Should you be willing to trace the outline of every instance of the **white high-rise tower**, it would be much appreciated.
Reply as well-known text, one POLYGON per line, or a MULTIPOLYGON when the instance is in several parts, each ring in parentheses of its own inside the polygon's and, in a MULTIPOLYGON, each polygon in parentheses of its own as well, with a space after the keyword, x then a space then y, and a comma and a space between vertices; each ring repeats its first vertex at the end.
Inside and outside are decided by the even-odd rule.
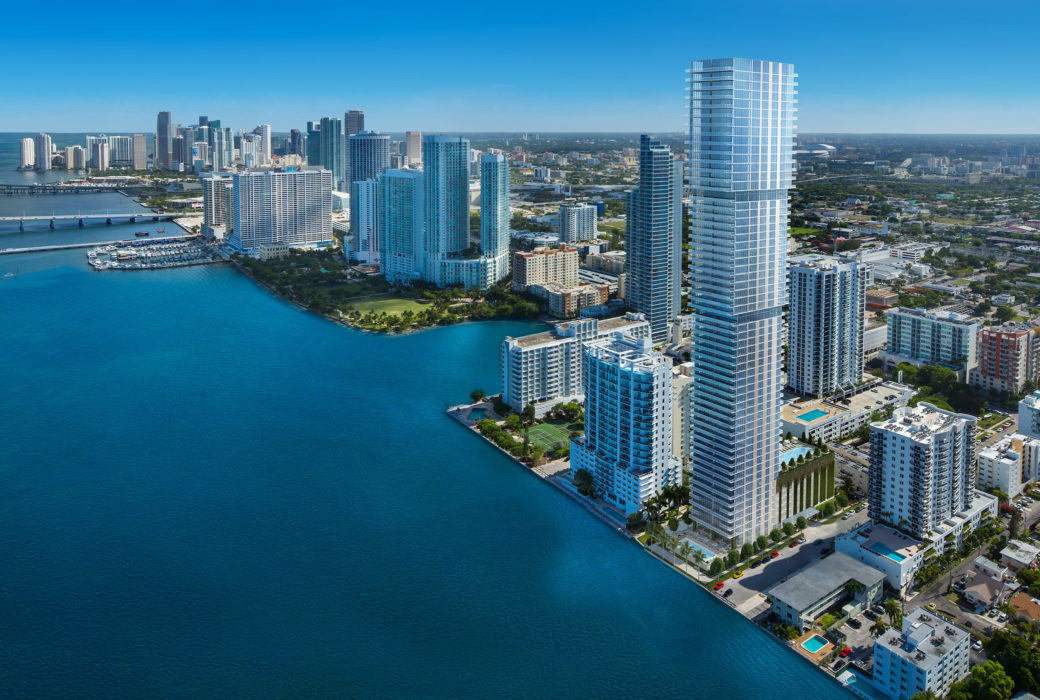
POLYGON ((694 310, 693 357, 691 504, 694 519, 730 544, 739 545, 769 532, 776 524, 775 485, 780 466, 781 328, 785 289, 788 191, 792 184, 796 76, 792 65, 768 61, 727 58, 692 61, 690 72, 690 95, 691 279, 690 299, 694 310))

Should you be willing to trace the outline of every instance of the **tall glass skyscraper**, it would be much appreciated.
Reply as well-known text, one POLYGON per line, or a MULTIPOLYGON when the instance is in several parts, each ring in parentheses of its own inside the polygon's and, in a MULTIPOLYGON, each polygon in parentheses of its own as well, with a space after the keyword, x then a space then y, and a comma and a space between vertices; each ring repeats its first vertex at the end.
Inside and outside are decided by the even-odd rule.
POLYGON ((390 161, 390 135, 381 133, 364 131, 349 136, 349 149, 350 177, 352 182, 374 179, 389 167, 390 161))
POLYGON ((171 113, 168 111, 159 111, 157 118, 157 125, 155 141, 155 147, 156 151, 155 160, 155 168, 160 169, 167 170, 171 168, 172 162, 172 139, 173 137, 171 119, 171 113))
POLYGON ((868 272, 867 266, 852 258, 817 255, 804 255, 791 258, 789 266, 790 291, 788 319, 787 384, 792 390, 805 395, 820 397, 845 389, 850 389, 863 379, 863 344, 865 301, 868 272))
POLYGON ((322 167, 332 172, 333 176, 333 188, 339 191, 346 191, 346 176, 344 159, 345 155, 341 120, 335 117, 329 118, 321 118, 320 125, 320 142, 319 149, 322 167))
MULTIPOLYGON (((509 204, 509 191, 510 175, 508 162, 504 156, 499 154, 481 156, 481 252, 484 257, 496 258, 504 254, 508 257, 511 214, 509 204)), ((500 277, 509 273, 503 272, 500 277)))
POLYGON ((654 342, 662 342, 667 338, 669 325, 680 312, 682 184, 682 163, 674 160, 669 148, 646 134, 641 137, 639 161, 640 180, 637 188, 628 193, 626 232, 626 301, 631 309, 645 314, 650 323, 654 342))
POLYGON ((388 282, 395 284, 407 284, 421 277, 423 272, 424 239, 424 201, 423 172, 415 170, 391 170, 386 171, 378 178, 377 193, 377 220, 380 270, 388 282))
POLYGON ((312 121, 308 121, 306 131, 306 152, 307 164, 311 166, 316 166, 321 165, 321 133, 320 124, 312 121))
POLYGON ((423 146, 425 218, 425 259, 428 273, 425 279, 440 285, 439 261, 444 257, 464 252, 469 246, 469 140, 463 137, 439 135, 423 135, 423 146))
POLYGON ((692 61, 690 72, 690 185, 692 192, 691 302, 693 307, 693 389, 691 401, 692 460, 691 503, 694 520, 737 546, 767 532, 776 525, 775 486, 780 464, 781 328, 785 289, 788 190, 792 182, 796 74, 790 64, 735 58, 692 61))

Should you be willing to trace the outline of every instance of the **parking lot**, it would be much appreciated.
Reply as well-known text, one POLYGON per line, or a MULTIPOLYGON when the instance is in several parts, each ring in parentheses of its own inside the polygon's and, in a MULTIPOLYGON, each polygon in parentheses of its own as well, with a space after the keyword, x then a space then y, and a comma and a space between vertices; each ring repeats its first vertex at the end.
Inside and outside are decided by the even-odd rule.
POLYGON ((750 564, 744 568, 741 577, 728 579, 718 595, 726 595, 726 590, 733 591, 726 597, 741 613, 753 619, 770 609, 765 597, 769 589, 812 562, 819 560, 825 549, 829 548, 831 539, 837 534, 857 527, 869 518, 865 509, 846 520, 839 519, 829 524, 811 524, 804 532, 805 543, 794 547, 784 546, 774 550, 767 550, 756 556, 754 560, 768 559, 766 563, 752 569, 750 564), (777 558, 768 558, 772 551, 777 551, 777 558))

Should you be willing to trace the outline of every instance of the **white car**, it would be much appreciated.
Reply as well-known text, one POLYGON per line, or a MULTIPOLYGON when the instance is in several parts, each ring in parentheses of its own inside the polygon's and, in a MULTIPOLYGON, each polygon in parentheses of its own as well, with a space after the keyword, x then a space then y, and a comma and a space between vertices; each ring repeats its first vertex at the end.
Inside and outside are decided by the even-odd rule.
POLYGON ((971 647, 977 651, 982 649, 982 644, 981 640, 975 640, 971 647))

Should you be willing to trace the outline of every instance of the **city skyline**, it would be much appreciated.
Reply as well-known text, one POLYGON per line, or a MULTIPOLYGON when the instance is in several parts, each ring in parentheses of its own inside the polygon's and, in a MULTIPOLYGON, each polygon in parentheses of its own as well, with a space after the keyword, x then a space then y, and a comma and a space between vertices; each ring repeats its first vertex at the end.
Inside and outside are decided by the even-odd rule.
MULTIPOLYGON (((1024 42, 995 42, 985 62, 965 62, 960 44, 964 32, 1003 34, 1010 22, 1023 27, 1040 18, 1040 11, 1021 3, 1004 15, 971 12, 967 3, 921 3, 900 7, 898 19, 887 13, 857 13, 816 3, 776 6, 755 2, 746 9, 756 20, 737 33, 715 30, 725 17, 723 8, 703 6, 696 26, 682 20, 686 8, 671 2, 636 10, 580 3, 554 8, 551 16, 527 16, 461 2, 453 12, 423 7, 346 7, 319 26, 286 24, 277 29, 285 40, 306 32, 310 69, 301 72, 294 61, 266 63, 262 80, 194 84, 190 92, 156 79, 153 65, 145 63, 106 66, 108 80, 97 82, 96 65, 73 59, 73 48, 56 45, 7 77, 10 92, 20 97, 0 106, 0 130, 66 132, 83 130, 149 131, 157 104, 176 114, 220 113, 228 124, 270 123, 278 133, 301 127, 315 115, 343 114, 356 106, 382 131, 608 131, 670 133, 683 131, 682 73, 689 60, 711 55, 752 56, 797 64, 807 77, 800 84, 801 132, 1034 134, 1040 98, 1027 90, 1040 62, 1024 42), (474 60, 465 51, 437 51, 491 32, 501 33, 504 41, 531 42, 531 50, 506 51, 488 61, 474 60), (341 40, 381 58, 362 72, 342 78, 331 55, 341 40), (616 50, 652 28, 656 39, 637 53, 616 50), (551 60, 566 70, 547 71, 533 48, 543 42, 554 49, 551 60), (417 82, 412 68, 421 61, 426 78, 417 82), (987 67, 996 59, 1006 68, 994 75, 987 67), (408 13, 414 21, 407 26, 396 20, 408 13), (571 34, 584 38, 576 43, 562 40, 571 34)), ((85 31, 138 31, 148 20, 150 10, 105 18, 105 23, 84 8, 68 6, 68 21, 85 31)), ((11 59, 36 47, 17 28, 35 21, 19 6, 0 33, 11 59)), ((244 38, 230 38, 225 51, 256 50, 244 38)), ((233 21, 234 6, 217 8, 211 22, 233 21)), ((205 42, 188 36, 182 45, 189 51, 205 42)))

